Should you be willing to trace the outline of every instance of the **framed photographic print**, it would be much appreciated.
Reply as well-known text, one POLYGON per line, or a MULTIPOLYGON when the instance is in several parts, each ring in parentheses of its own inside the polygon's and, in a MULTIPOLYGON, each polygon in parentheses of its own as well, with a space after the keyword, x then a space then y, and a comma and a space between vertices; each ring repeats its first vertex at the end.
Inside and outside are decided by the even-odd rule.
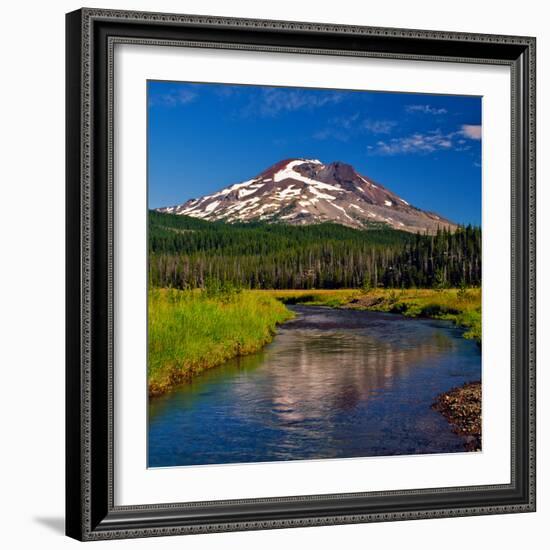
POLYGON ((535 507, 535 38, 87 9, 67 14, 67 535, 88 540, 534 511, 535 507))

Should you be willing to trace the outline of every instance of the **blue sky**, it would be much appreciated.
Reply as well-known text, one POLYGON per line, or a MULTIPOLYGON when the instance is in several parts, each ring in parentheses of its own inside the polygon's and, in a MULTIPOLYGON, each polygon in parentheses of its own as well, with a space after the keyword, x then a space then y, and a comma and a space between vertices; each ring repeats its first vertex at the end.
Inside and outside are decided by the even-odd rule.
POLYGON ((210 193, 231 184, 250 179, 280 159, 300 157, 316 158, 326 163, 338 160, 353 165, 358 172, 375 180, 417 207, 436 212, 458 223, 481 224, 481 97, 360 91, 148 81, 148 179, 150 208, 179 204, 191 198, 210 193))

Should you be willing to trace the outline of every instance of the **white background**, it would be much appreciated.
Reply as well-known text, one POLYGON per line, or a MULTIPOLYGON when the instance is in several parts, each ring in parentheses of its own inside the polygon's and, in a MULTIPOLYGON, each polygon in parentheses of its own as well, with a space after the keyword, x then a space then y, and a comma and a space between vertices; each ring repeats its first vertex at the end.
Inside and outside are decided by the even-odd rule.
MULTIPOLYGON (((31 1, 3 8, 1 109, 2 147, 2 267, 0 274, 2 329, 2 448, 0 470, 2 545, 7 548, 56 548, 78 544, 62 536, 64 501, 64 203, 64 13, 81 6, 76 2, 61 1, 51 5, 31 1)), ((549 31, 544 29, 549 19, 542 2, 484 2, 466 0, 450 5, 428 0, 364 3, 342 0, 329 6, 315 1, 286 1, 258 3, 243 1, 107 1, 103 3, 87 2, 89 6, 271 18, 462 31, 535 35, 538 39, 538 96, 545 99, 549 92, 549 31)), ((531 514, 286 530, 102 543, 119 547, 157 547, 218 548, 232 545, 242 548, 293 548, 302 547, 331 548, 341 545, 393 548, 493 548, 542 547, 542 536, 547 533, 550 503, 548 475, 539 467, 539 512, 531 514)), ((539 180, 539 244, 549 239, 549 221, 543 212, 550 199, 548 191, 549 166, 542 152, 547 151, 550 122, 548 103, 540 99, 538 120, 539 180)), ((549 364, 548 345, 542 345, 549 327, 539 314, 539 395, 546 395, 549 378, 544 371, 549 364)), ((548 403, 539 398, 539 465, 547 461, 550 437, 547 426, 550 410, 548 403)), ((547 287, 541 283, 550 276, 548 258, 539 246, 539 313, 550 306, 547 287)))

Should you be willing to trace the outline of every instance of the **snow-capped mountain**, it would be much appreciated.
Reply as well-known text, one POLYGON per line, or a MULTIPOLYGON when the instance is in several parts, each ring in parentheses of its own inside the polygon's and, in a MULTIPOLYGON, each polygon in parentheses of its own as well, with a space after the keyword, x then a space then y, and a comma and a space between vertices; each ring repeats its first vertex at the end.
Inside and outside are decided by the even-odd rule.
POLYGON ((432 234, 439 227, 456 228, 455 224, 440 216, 414 207, 398 196, 369 178, 361 175, 350 165, 340 162, 325 164, 315 159, 287 159, 277 163, 250 180, 232 185, 215 193, 190 200, 178 206, 159 208, 160 212, 184 215, 212 221, 238 222, 259 221, 286 223, 295 225, 332 222, 361 229, 378 223, 409 232, 426 231, 432 234))

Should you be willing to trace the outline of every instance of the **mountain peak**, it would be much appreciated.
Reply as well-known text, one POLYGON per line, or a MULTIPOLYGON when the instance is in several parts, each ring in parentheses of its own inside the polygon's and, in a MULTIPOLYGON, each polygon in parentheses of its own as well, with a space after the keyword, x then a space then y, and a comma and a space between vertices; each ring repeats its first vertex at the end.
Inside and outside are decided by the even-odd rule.
POLYGON ((252 179, 232 185, 213 194, 190 200, 180 205, 157 209, 161 212, 186 215, 209 220, 222 220, 228 222, 264 221, 294 224, 309 224, 331 222, 362 229, 374 225, 384 225, 409 232, 426 231, 432 234, 439 227, 456 228, 455 224, 434 213, 422 211, 374 181, 358 173, 352 165, 339 161, 326 164, 317 159, 297 158, 288 158, 275 163, 252 179))
POLYGON ((302 165, 322 165, 321 161, 316 159, 296 158, 288 158, 277 162, 259 174, 258 177, 272 177, 276 174, 282 170, 287 169, 291 169, 294 167, 302 165))

